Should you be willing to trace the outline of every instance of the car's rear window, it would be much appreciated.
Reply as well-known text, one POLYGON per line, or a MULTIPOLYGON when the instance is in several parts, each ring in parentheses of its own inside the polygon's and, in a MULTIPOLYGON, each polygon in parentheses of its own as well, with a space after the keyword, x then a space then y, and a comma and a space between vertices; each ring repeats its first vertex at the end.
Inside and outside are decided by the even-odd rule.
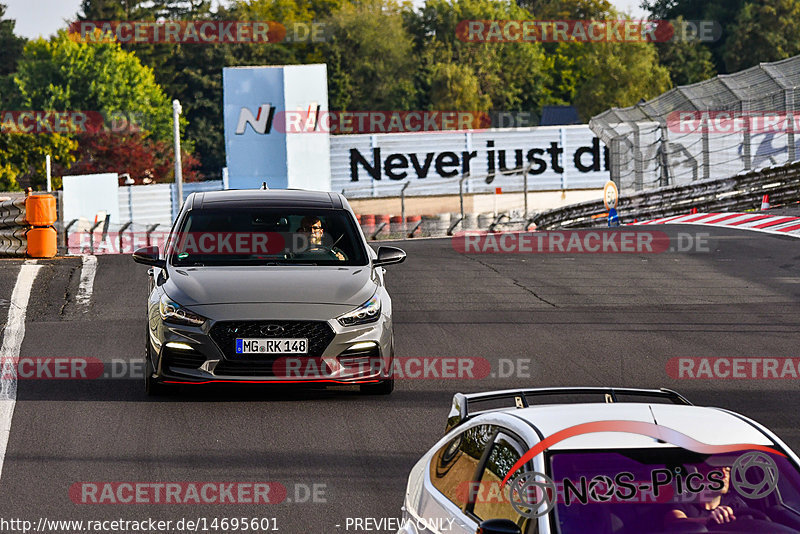
POLYGON ((176 266, 221 265, 316 265, 359 266, 367 264, 368 259, 361 235, 351 216, 346 210, 326 209, 265 209, 245 207, 236 208, 190 211, 170 239, 168 245, 168 255, 172 264, 176 266))

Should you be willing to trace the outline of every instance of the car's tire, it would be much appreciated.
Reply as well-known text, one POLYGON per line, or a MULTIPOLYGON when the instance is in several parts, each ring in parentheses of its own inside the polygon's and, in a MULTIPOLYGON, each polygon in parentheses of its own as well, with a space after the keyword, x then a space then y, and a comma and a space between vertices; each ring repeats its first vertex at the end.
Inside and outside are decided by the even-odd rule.
POLYGON ((145 377, 145 391, 148 396, 154 397, 167 395, 171 392, 171 388, 158 381, 154 376, 154 367, 152 361, 152 350, 150 345, 149 336, 146 342, 146 353, 144 371, 145 377))
POLYGON ((391 394, 394 388, 394 377, 381 381, 376 384, 364 384, 360 385, 360 393, 366 395, 387 395, 391 394))

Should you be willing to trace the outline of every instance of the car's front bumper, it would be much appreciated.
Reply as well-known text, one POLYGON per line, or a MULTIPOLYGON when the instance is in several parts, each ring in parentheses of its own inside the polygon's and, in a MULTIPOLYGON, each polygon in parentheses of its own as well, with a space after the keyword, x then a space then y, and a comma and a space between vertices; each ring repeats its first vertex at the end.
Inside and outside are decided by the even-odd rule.
MULTIPOLYGON (((279 355, 238 355, 234 353, 232 333, 226 331, 224 337, 220 333, 220 325, 230 326, 235 321, 209 321, 201 327, 180 326, 158 321, 151 325, 149 338, 156 380, 172 384, 245 383, 316 385, 340 385, 373 384, 390 378, 393 354, 392 324, 390 315, 381 315, 377 322, 359 326, 343 327, 334 319, 323 321, 290 321, 282 320, 236 321, 233 330, 239 331, 239 323, 250 323, 248 327, 253 327, 255 323, 315 323, 312 330, 292 327, 295 333, 290 337, 312 336, 308 355, 293 354, 279 355)), ((249 335, 241 337, 272 337, 268 335, 249 335)))

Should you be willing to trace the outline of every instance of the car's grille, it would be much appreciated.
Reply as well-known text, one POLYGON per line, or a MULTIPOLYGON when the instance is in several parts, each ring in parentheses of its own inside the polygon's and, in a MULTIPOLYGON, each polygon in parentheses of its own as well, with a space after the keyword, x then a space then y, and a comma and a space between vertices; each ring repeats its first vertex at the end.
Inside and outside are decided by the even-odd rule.
MULTIPOLYGON (((270 362, 283 355, 235 354, 235 339, 240 338, 307 338, 309 344, 308 353, 302 356, 317 357, 321 356, 335 336, 334 330, 324 321, 222 321, 215 324, 210 331, 210 336, 228 359, 233 359, 237 362, 247 361, 252 362, 270 362)), ((290 355, 298 354, 286 353, 290 355)))
POLYGON ((325 371, 320 371, 321 368, 327 370, 327 366, 323 368, 320 358, 314 358, 291 356, 289 358, 297 361, 293 363, 294 367, 287 372, 287 357, 280 355, 263 356, 263 359, 258 361, 249 360, 239 361, 221 360, 214 370, 214 374, 219 377, 234 376, 263 377, 273 377, 284 378, 288 380, 297 379, 317 379, 326 377, 325 371), (275 365, 276 360, 280 362, 275 365))
POLYGON ((225 361, 223 360, 215 367, 214 374, 221 377, 230 376, 249 376, 253 377, 260 376, 272 376, 273 361, 261 361, 257 362, 251 361, 225 361))
POLYGON ((190 351, 175 351, 165 348, 162 355, 163 359, 162 367, 167 369, 178 368, 184 368, 197 369, 206 361, 206 357, 198 352, 190 351))

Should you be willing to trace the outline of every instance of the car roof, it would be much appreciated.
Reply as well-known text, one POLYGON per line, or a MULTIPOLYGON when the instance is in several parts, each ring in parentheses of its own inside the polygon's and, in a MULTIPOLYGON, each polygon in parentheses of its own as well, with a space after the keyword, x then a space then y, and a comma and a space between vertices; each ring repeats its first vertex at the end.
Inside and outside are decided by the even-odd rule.
MULTIPOLYGON (((693 439, 710 445, 744 444, 773 445, 772 440, 748 421, 732 413, 716 408, 666 404, 625 402, 621 403, 593 403, 536 405, 524 408, 504 410, 504 413, 526 420, 544 438, 570 427, 580 424, 601 421, 636 421, 654 423, 689 436, 693 439)), ((663 443, 651 437, 621 432, 600 432, 575 436, 559 442, 547 448, 551 450, 675 447, 675 444, 663 443)))
POLYGON ((196 193, 192 201, 192 209, 219 209, 229 207, 284 207, 288 206, 300 208, 335 209, 343 209, 343 204, 340 196, 336 193, 288 189, 274 190, 250 189, 246 190, 233 190, 202 192, 196 193))

